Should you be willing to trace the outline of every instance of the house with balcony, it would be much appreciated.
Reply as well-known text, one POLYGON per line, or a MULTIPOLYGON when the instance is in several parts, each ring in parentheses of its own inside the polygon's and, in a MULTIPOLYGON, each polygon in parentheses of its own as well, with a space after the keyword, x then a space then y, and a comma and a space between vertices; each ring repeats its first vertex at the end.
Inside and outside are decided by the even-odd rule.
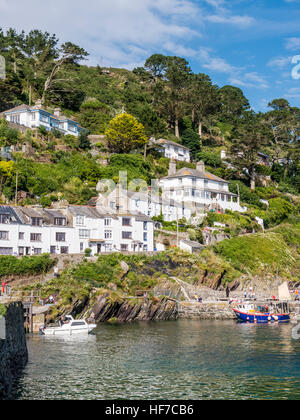
POLYGON ((241 206, 239 197, 229 191, 229 183, 226 181, 206 171, 205 166, 203 162, 198 162, 196 169, 184 168, 176 171, 176 161, 171 161, 168 176, 161 179, 160 183, 162 190, 162 196, 164 200, 173 200, 180 203, 190 209, 193 215, 202 214, 212 210, 219 211, 225 211, 226 209, 234 211, 243 212, 247 210, 246 208, 241 206))
POLYGON ((184 161, 188 163, 190 162, 190 149, 178 143, 168 140, 163 139, 159 139, 159 140, 152 141, 154 145, 157 145, 157 150, 162 153, 163 153, 166 158, 173 159, 179 161, 184 161))
POLYGON ((51 113, 42 107, 41 101, 37 101, 34 106, 29 106, 24 104, 3 112, 2 114, 6 120, 21 127, 25 127, 32 129, 43 127, 48 131, 57 130, 66 135, 71 135, 78 136, 83 129, 79 124, 71 119, 64 116, 59 108, 57 108, 51 113))
POLYGON ((161 197, 159 195, 158 191, 152 191, 149 186, 148 191, 131 191, 123 189, 118 186, 108 194, 101 194, 93 199, 93 204, 95 207, 98 203, 114 211, 118 210, 122 212, 129 212, 134 214, 139 213, 151 218, 163 215, 164 221, 173 221, 185 218, 190 221, 192 213, 189 207, 179 202, 172 200, 165 200, 161 197))

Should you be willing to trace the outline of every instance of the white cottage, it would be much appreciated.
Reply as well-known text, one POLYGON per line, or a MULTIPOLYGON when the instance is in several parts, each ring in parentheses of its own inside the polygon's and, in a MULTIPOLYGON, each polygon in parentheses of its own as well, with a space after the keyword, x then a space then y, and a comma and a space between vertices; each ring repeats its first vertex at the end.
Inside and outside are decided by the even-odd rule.
POLYGON ((246 208, 240 205, 239 197, 229 191, 229 183, 226 181, 206 171, 203 161, 198 163, 196 169, 183 168, 176 172, 176 162, 171 160, 170 165, 169 173, 167 177, 161 179, 162 196, 166 200, 174 200, 182 203, 193 210, 193 214, 197 214, 212 210, 224 210, 228 209, 234 211, 245 212, 246 208))
POLYGON ((78 253, 75 231, 69 223, 66 217, 62 212, 53 210, 46 210, 39 208, 0 206, 0 255, 17 255, 21 256, 28 255, 38 255, 43 253, 62 254, 78 253))
POLYGON ((24 104, 8 110, 3 113, 5 119, 10 122, 27 127, 30 129, 38 128, 39 127, 43 127, 49 131, 51 131, 55 129, 66 135, 68 134, 71 135, 78 136, 81 130, 83 130, 78 123, 64 116, 59 108, 56 108, 53 113, 53 114, 46 110, 42 108, 41 101, 37 101, 36 105, 30 107, 30 106, 24 104))
POLYGON ((154 247, 154 221, 141 213, 120 211, 115 212, 111 209, 102 206, 98 203, 96 207, 88 206, 69 206, 66 211, 71 220, 76 233, 76 241, 79 246, 80 254, 87 249, 91 249, 93 255, 105 252, 138 252, 153 251, 154 247))
POLYGON ((182 145, 172 141, 163 139, 160 139, 156 141, 155 140, 155 144, 159 146, 158 148, 160 152, 164 154, 165 157, 179 161, 184 161, 189 163, 190 161, 190 149, 182 145))

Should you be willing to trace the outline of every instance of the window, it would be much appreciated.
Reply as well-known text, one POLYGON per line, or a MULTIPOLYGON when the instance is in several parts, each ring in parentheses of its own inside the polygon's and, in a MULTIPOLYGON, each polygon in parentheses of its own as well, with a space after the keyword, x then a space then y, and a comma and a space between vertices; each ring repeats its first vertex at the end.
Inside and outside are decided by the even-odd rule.
POLYGON ((40 233, 32 233, 31 232, 30 237, 31 242, 41 242, 42 238, 42 234, 40 233))
POLYGON ((9 224, 11 219, 10 216, 11 215, 5 214, 1 214, 0 217, 0 223, 3 224, 9 224))
POLYGON ((132 232, 124 232, 123 230, 122 235, 122 239, 132 239, 132 232))
POLYGON ((16 114, 18 115, 14 115, 10 117, 10 121, 17 124, 20 124, 20 114, 16 114))
POLYGON ((50 253, 52 254, 56 254, 56 246, 50 246, 50 253))
POLYGON ((55 218, 54 219, 54 225, 59 226, 66 226, 66 218, 61 217, 57 217, 55 218))
POLYGON ((122 226, 131 226, 131 219, 129 218, 123 218, 122 221, 122 226))
POLYGON ((18 254, 19 256, 23 256, 24 254, 24 247, 19 247, 18 250, 18 254))
POLYGON ((32 226, 42 226, 43 220, 42 218, 34 217, 32 217, 31 220, 32 226))
POLYGON ((61 254, 68 254, 69 248, 67 247, 61 247, 61 254))
POLYGON ((87 239, 90 238, 90 230, 84 229, 80 229, 79 232, 79 237, 83 239, 87 239))
POLYGON ((64 233, 57 232, 56 235, 56 241, 59 242, 65 242, 66 240, 66 234, 64 233))
POLYGON ((107 226, 111 226, 112 220, 111 218, 105 218, 104 221, 104 225, 107 226))
POLYGON ((121 244, 121 251, 128 251, 128 245, 126 244, 121 244))
POLYGON ((148 238, 148 236, 147 232, 144 232, 143 237, 144 242, 147 242, 148 238))
POLYGON ((13 253, 13 248, 10 248, 0 247, 0 255, 12 255, 13 253))
POLYGON ((76 217, 76 224, 79 225, 84 225, 84 216, 80 215, 79 215, 77 216, 76 217))
POLYGON ((19 240, 24 240, 25 238, 25 233, 23 232, 19 232, 19 240))
POLYGON ((143 225, 143 230, 146 231, 148 227, 148 226, 147 222, 144 222, 143 225))
POLYGON ((32 113, 31 116, 31 120, 34 121, 36 120, 36 113, 32 113))
POLYGON ((82 242, 80 242, 80 252, 83 252, 84 248, 84 243, 82 242))
POLYGON ((34 248, 34 255, 40 255, 42 253, 42 249, 40 248, 34 248))
POLYGON ((7 231, 0 231, 0 240, 9 240, 9 232, 7 231))
POLYGON ((72 124, 69 123, 69 130, 73 132, 76 132, 76 125, 72 124))
POLYGON ((49 118, 48 116, 44 114, 40 114, 40 121, 47 123, 49 123, 49 118))
POLYGON ((105 230, 104 235, 106 240, 107 239, 112 239, 112 231, 110 230, 105 230))

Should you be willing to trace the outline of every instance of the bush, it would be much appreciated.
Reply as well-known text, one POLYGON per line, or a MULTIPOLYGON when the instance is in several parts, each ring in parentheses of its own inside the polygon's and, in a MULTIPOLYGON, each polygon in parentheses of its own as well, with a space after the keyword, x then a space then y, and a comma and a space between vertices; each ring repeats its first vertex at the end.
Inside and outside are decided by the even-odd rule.
POLYGON ((55 264, 55 260, 51 259, 48 253, 40 256, 34 256, 30 257, 26 256, 21 258, 19 258, 12 256, 0 256, 0 277, 12 275, 29 275, 40 274, 48 272, 53 265, 55 264))
POLYGON ((89 248, 85 249, 85 255, 86 257, 90 257, 92 252, 93 251, 89 248))

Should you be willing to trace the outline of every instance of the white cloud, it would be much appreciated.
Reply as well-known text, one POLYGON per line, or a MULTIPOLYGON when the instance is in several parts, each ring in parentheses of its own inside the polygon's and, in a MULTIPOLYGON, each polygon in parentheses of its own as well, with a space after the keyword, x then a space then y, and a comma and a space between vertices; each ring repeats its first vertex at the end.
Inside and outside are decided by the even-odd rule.
POLYGON ((291 38, 287 38, 286 43, 286 49, 294 51, 296 50, 300 50, 300 38, 298 37, 293 37, 291 38))
POLYGON ((288 56, 290 57, 278 57, 274 58, 267 63, 268 66, 271 67, 276 67, 282 69, 288 66, 289 65, 291 65, 291 61, 292 57, 288 56))
POLYGON ((215 9, 216 13, 205 17, 206 20, 212 23, 224 24, 228 24, 237 26, 241 28, 241 29, 245 29, 253 25, 256 21, 254 18, 246 15, 236 15, 232 14, 228 8, 228 4, 223 0, 205 0, 206 3, 215 9))
POLYGON ((99 63, 102 56, 104 65, 121 66, 132 68, 134 63, 142 63, 151 52, 161 50, 161 46, 170 43, 179 43, 183 45, 187 41, 199 36, 199 32, 191 29, 191 22, 201 20, 201 10, 190 0, 92 0, 86 2, 66 0, 51 0, 45 9, 44 3, 33 0, 8 2, 7 0, 0 0, 0 13, 2 22, 6 22, 6 29, 11 26, 19 30, 24 29, 28 31, 35 28, 54 33, 63 41, 69 40, 80 45, 91 53, 90 61, 94 64, 99 63))

